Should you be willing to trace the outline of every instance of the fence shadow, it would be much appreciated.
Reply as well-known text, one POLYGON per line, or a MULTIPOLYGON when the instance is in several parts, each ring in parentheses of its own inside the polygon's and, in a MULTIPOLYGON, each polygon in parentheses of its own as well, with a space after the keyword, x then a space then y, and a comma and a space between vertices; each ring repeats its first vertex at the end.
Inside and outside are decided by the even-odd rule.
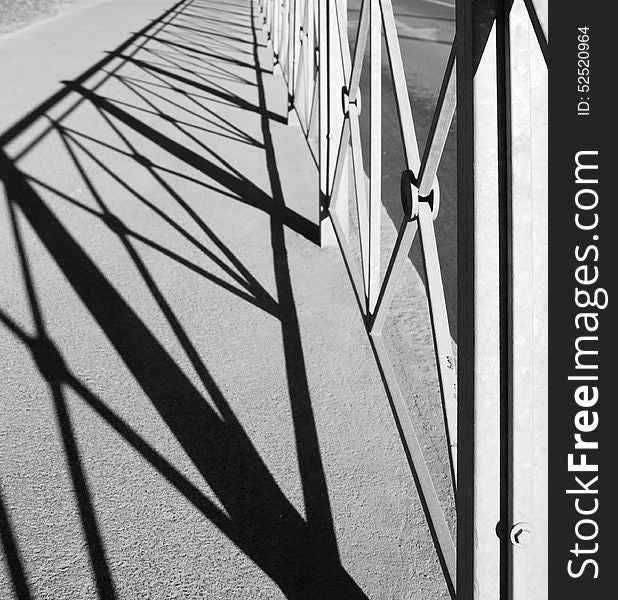
MULTIPOLYGON (((72 391, 180 493, 263 570, 289 598, 366 598, 340 562, 308 383, 284 233, 288 228, 314 242, 318 239, 318 225, 286 206, 275 155, 270 123, 283 120, 267 106, 258 17, 249 0, 228 1, 182 0, 75 80, 63 82, 63 88, 0 136, 0 177, 3 182, 14 242, 35 333, 24 329, 10 310, 0 311, 0 323, 29 349, 53 403, 98 594, 102 598, 117 598, 116 586, 81 459, 74 423, 67 408, 67 389, 72 391), (279 320, 306 516, 300 515, 277 484, 207 367, 208 357, 199 354, 152 272, 136 248, 142 244, 182 270, 188 269, 279 320), (224 508, 210 500, 134 428, 116 413, 64 361, 61 344, 51 336, 35 283, 38 261, 29 245, 32 238, 44 247, 61 273, 224 508), (205 388, 213 408, 118 288, 105 276, 103 267, 84 247, 57 207, 67 205, 85 213, 116 237, 205 388), (170 175, 218 193, 230 202, 247 204, 268 215, 276 293, 275 299, 219 236, 200 211, 194 209, 169 181, 170 175), (165 239, 151 239, 116 211, 98 182, 104 176, 130 199, 166 223, 174 232, 217 267, 212 272, 168 246, 165 239), (63 188, 63 183, 29 168, 31 157, 52 138, 59 151, 53 159, 69 163, 87 192, 89 202, 63 188), (263 152, 268 173, 269 191, 262 190, 238 164, 231 164, 206 138, 263 152), (150 196, 138 190, 117 165, 136 164, 150 179, 150 185, 173 200, 190 220, 191 228, 182 225, 150 196), (260 135, 245 131, 224 114, 223 107, 254 114, 259 118, 260 135), (71 115, 88 110, 98 122, 92 129, 71 115), (249 99, 238 91, 240 85, 252 90, 249 99)), ((27 578, 9 516, 0 500, 1 534, 16 595, 24 600, 31 597, 27 578)))

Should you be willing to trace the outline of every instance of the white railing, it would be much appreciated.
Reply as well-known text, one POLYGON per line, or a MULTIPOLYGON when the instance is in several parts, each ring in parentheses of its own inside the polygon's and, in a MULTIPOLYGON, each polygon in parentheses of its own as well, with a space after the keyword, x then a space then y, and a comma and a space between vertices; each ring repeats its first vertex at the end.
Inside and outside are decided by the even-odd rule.
POLYGON ((546 98, 547 0, 457 0, 457 34, 448 60, 426 145, 419 148, 391 0, 363 0, 352 51, 349 44, 346 0, 259 0, 275 58, 288 87, 290 102, 318 159, 322 243, 336 240, 342 252, 413 473, 450 594, 462 598, 545 598, 547 577, 542 572, 546 519, 542 503, 547 493, 537 485, 546 456, 535 441, 522 433, 536 414, 538 429, 546 415, 546 385, 533 389, 524 379, 537 363, 537 384, 546 372, 546 339, 529 325, 530 318, 543 318, 542 296, 546 289, 546 271, 531 255, 530 220, 539 219, 535 241, 543 243, 547 190, 530 160, 532 155, 542 162, 542 128, 546 126, 546 98), (417 232, 420 240, 435 353, 458 518, 457 550, 382 335, 393 296, 417 232), (441 204, 437 173, 457 102, 459 106, 458 135, 458 168, 460 339, 458 368, 451 339, 434 225, 441 204), (382 199, 382 64, 389 64, 403 145, 405 167, 401 176, 401 200, 404 212, 393 251, 384 257, 380 242, 382 199), (349 198, 356 204, 361 264, 355 261, 349 239, 349 198), (361 100, 359 84, 367 50, 369 54, 369 97, 361 100), (359 117, 361 110, 369 111, 369 148, 362 147, 359 117), (538 542, 531 552, 517 540, 527 538, 534 517, 538 542), (537 480, 535 502, 525 498, 525 485, 532 489, 537 480), (365 174, 363 152, 369 151, 369 169, 365 174), (536 313, 526 298, 537 297, 536 313), (458 401, 457 384, 466 386, 458 401), (458 437, 465 456, 458 458, 458 437), (533 114, 538 131, 530 123, 533 114), (381 264, 388 265, 382 277, 381 264))

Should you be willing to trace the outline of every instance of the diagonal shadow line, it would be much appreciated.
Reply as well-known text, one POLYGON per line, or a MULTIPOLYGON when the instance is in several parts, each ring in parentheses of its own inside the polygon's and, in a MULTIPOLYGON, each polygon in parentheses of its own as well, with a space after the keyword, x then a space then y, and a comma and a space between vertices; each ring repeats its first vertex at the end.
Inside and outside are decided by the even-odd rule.
POLYGON ((76 377, 68 371, 63 374, 67 385, 71 387, 87 404, 92 409, 134 449, 185 498, 223 533, 243 551, 242 541, 236 534, 233 522, 219 507, 206 496, 171 463, 113 411, 84 384, 76 377))
MULTIPOLYGON (((153 109, 152 111, 138 107, 126 102, 117 101, 113 98, 108 96, 100 96, 103 98, 117 105, 141 111, 145 111, 171 124, 180 129, 183 133, 188 135, 186 131, 181 128, 182 125, 223 137, 231 140, 261 148, 262 144, 250 136, 244 133, 238 135, 237 137, 224 125, 202 116, 201 119, 221 129, 218 131, 210 131, 204 128, 185 121, 181 121, 162 111, 154 102, 147 98, 144 94, 158 98, 193 115, 197 114, 192 111, 139 84, 132 81, 125 80, 124 77, 115 75, 119 82, 128 89, 142 101, 153 109)), ((204 145, 191 135, 190 137, 204 148, 204 145)))
MULTIPOLYGON (((170 23, 165 21, 180 10, 181 5, 190 6, 195 0, 180 0, 143 28, 131 36, 103 58, 78 76, 74 81, 80 84, 85 82, 128 49, 148 32, 162 28, 170 23)), ((48 98, 2 133, 0 137, 0 146, 3 147, 9 143, 18 135, 30 126, 40 117, 67 97, 71 90, 63 87, 48 98)), ((66 116, 79 105, 79 101, 62 115, 66 116)), ((147 40, 143 40, 132 52, 137 52, 147 40)), ((39 134, 33 143, 37 142, 44 134, 39 134)), ((97 87, 105 83, 105 79, 97 83, 97 87)), ((121 68, 122 62, 115 69, 121 68)))
POLYGON ((249 43, 251 39, 252 24, 246 14, 238 13, 234 15, 234 19, 225 18, 224 14, 229 11, 220 10, 218 4, 217 6, 187 7, 187 11, 183 11, 182 18, 196 24, 197 26, 206 25, 213 23, 225 26, 225 30, 238 35, 245 35, 249 43), (198 12, 188 12, 189 7, 198 12), (234 31, 234 29, 239 29, 242 31, 234 31))
MULTIPOLYGON (((152 34, 148 39, 153 43, 148 46, 156 50, 176 53, 181 52, 185 53, 185 57, 196 62, 200 68, 219 69, 232 66, 249 69, 252 73, 251 66, 240 59, 233 56, 237 54, 246 54, 231 44, 217 40, 217 34, 212 34, 212 39, 204 40, 194 34, 188 39, 183 36, 176 35, 167 29, 163 29, 152 34), (213 51, 225 52, 229 56, 220 56, 213 51), (211 54, 208 63, 202 57, 211 54), (206 41, 206 45, 200 42, 206 41)), ((236 78, 243 78, 247 72, 228 72, 229 76, 236 78)), ((188 61, 188 64, 196 64, 188 61)))
MULTIPOLYGON (((262 147, 262 144, 233 124, 231 121, 207 106, 201 103, 198 99, 203 100, 209 103, 213 102, 212 97, 202 96, 201 94, 191 93, 176 87, 171 84, 162 76, 151 71, 144 71, 151 77, 157 81, 147 80, 126 75, 114 75, 116 78, 141 84, 138 87, 149 93, 151 87, 161 88, 169 92, 173 92, 179 94, 197 106, 201 112, 205 112, 220 120, 226 127, 242 136, 246 136, 250 139, 255 142, 256 146, 262 147)), ((170 102, 178 108, 190 114, 208 122, 206 117, 170 100, 170 102)))
POLYGON ((254 297, 239 289, 180 255, 131 229, 119 219, 109 219, 103 214, 89 207, 50 185, 28 174, 27 179, 36 185, 41 187, 70 204, 84 211, 105 223, 108 227, 120 229, 128 236, 160 253, 164 256, 174 261, 237 296, 241 299, 272 315, 273 317, 278 318, 278 306, 273 299, 270 303, 259 301, 254 297))
MULTIPOLYGON (((236 541, 231 519, 178 470, 169 461, 144 439, 124 420, 112 410, 107 405, 70 371, 64 361, 56 359, 54 378, 70 388, 108 425, 161 475, 198 510, 235 543, 236 541)), ((27 335, 14 321, 0 310, 0 322, 19 339, 35 355, 38 338, 27 335)), ((35 361, 41 373, 48 373, 51 364, 41 365, 40 354, 35 361)), ((58 357, 60 352, 52 341, 49 354, 58 357)), ((10 548, 14 548, 13 537, 9 542, 10 548)), ((16 552, 11 552, 12 556, 17 556, 16 552)))
MULTIPOLYGON (((235 9, 244 8, 239 6, 238 2, 229 2, 217 1, 215 9, 219 12, 224 12, 243 17, 248 17, 246 10, 232 10, 235 9), (219 7, 226 7, 222 9, 219 7)), ((192 4, 192 8, 198 11, 207 12, 213 10, 213 6, 210 0, 198 0, 192 4)))
MULTIPOLYGON (((164 165, 151 161, 150 166, 154 169, 206 188, 231 199, 241 201, 241 199, 230 191, 213 186, 200 179, 195 178, 181 172, 176 171, 164 165)), ((74 138, 79 137, 128 158, 135 159, 136 156, 134 152, 128 152, 89 135, 81 131, 62 125, 63 129, 71 134, 74 138)))
MULTIPOLYGON (((220 155, 215 152, 208 146, 179 126, 176 120, 172 119, 167 121, 175 126, 182 134, 188 137, 202 149, 207 152, 224 167, 223 172, 232 177, 236 177, 240 181, 248 183, 256 189, 266 198, 269 203, 272 199, 268 194, 259 188, 245 177, 242 173, 220 155)), ((139 153, 134 149, 134 147, 111 120, 105 111, 99 106, 94 106, 110 126, 133 152, 133 156, 139 157, 139 153)), ((154 104, 150 103, 145 97, 135 90, 132 90, 139 98, 148 103, 155 108, 154 104)), ((190 99, 200 107, 212 112, 195 99, 190 99)), ((244 201, 243 197, 237 196, 236 199, 240 201, 244 201)), ((99 98, 110 101, 107 97, 98 96, 99 98)), ((297 213, 293 213, 299 216, 297 213)))
MULTIPOLYGON (((318 598, 329 598, 366 599, 365 594, 341 565, 330 502, 309 387, 297 309, 293 289, 283 224, 271 217, 270 229, 273 254, 273 265, 281 314, 281 328, 293 422, 296 438, 296 445, 308 525, 312 533, 310 561, 314 570, 325 575, 312 578, 318 598)), ((278 205, 284 205, 285 201, 277 164, 270 120, 267 115, 265 86, 261 72, 256 30, 253 26, 254 56, 259 103, 263 109, 261 113, 261 124, 267 163, 267 169, 274 202, 278 205)), ((250 8, 253 23, 255 15, 253 2, 250 8)))
MULTIPOLYGON (((100 96, 105 99, 125 109, 133 110, 162 119, 169 122, 173 122, 190 128, 206 134, 211 134, 222 138, 228 140, 253 146, 260 147, 260 145, 253 143, 250 139, 238 137, 229 132, 221 125, 213 121, 207 120, 207 122, 212 124, 220 129, 209 129, 193 123, 172 117, 167 114, 162 112, 158 109, 152 110, 125 102, 109 96, 100 96)), ((140 86, 135 86, 143 90, 145 89, 140 86)), ((164 97, 154 94, 164 100, 164 97)))
MULTIPOLYGON (((153 39, 157 45, 155 48, 146 47, 148 52, 166 61, 179 70, 198 75, 202 81, 209 81, 210 78, 245 84, 248 86, 255 86, 255 82, 247 78, 244 74, 231 70, 232 67, 236 68, 239 66, 230 61, 218 61, 212 58, 206 59, 202 56, 198 56, 184 49, 177 47, 169 47, 158 41, 160 39, 153 35, 153 39), (176 60, 182 60, 186 67, 179 64, 176 60)), ((225 92, 224 84, 212 82, 225 92)))
POLYGON ((70 469, 73 487, 89 551, 99 597, 103 600, 114 600, 116 596, 115 586, 108 563, 107 555, 101 534, 84 470, 81 463, 80 454, 65 396, 59 383, 49 380, 49 386, 55 407, 57 418, 63 441, 65 455, 70 469))
POLYGON ((18 600, 31 600, 32 596, 30 592, 30 588, 21 553, 17 544, 11 523, 10 516, 4 502, 2 490, 2 486, 0 484, 0 538, 6 562, 15 594, 18 600))
POLYGON ((197 213, 154 168, 148 159, 142 156, 129 140, 116 126, 106 114, 102 112, 102 116, 110 127, 126 145, 133 159, 139 162, 166 192, 174 199, 209 238, 237 270, 241 277, 228 266, 172 220, 163 212, 129 186, 81 144, 77 140, 73 140, 94 161, 114 178, 133 195, 181 233, 195 245, 238 283, 250 291, 258 301, 262 301, 266 310, 270 306, 277 310, 276 302, 252 274, 197 213))
MULTIPOLYGON (((295 313, 294 300, 289 279, 289 272, 285 247, 285 242, 283 225, 277 215, 271 212, 273 231, 271 235, 273 248, 275 250, 282 245, 282 255, 276 259, 275 268, 278 278, 278 290, 281 297, 285 297, 287 301, 291 302, 291 306, 293 312, 290 318, 286 319, 286 323, 282 325, 282 332, 284 335, 286 346, 286 359, 288 371, 288 380, 296 373, 304 376, 305 384, 301 383, 299 387, 295 388, 299 390, 301 395, 304 393, 303 387, 306 388, 306 376, 304 364, 302 356, 302 348, 300 345, 300 334, 298 330, 298 319, 295 313), (301 361, 297 361, 299 351, 301 361), (287 280, 284 272, 287 271, 287 280), (290 347, 297 346, 296 349, 290 347)), ((28 213, 27 217, 31 224, 36 217, 35 214, 41 212, 38 206, 34 209, 28 205, 31 201, 37 204, 37 201, 31 197, 25 199, 25 207, 23 198, 16 201, 24 213, 28 213)), ((326 573, 330 574, 334 570, 341 569, 340 564, 329 564, 333 554, 329 552, 322 557, 316 557, 316 563, 324 567, 326 573)), ((279 574, 279 577, 272 577, 277 581, 285 580, 287 582, 279 584, 291 593, 295 590, 296 594, 289 597, 298 597, 298 581, 294 582, 293 578, 290 580, 289 576, 283 576, 279 574)), ((305 528, 297 523, 296 516, 291 521, 298 525, 299 529, 290 528, 293 534, 300 533, 299 538, 302 544, 305 537, 305 528)), ((274 194, 277 204, 280 199, 283 205, 283 198, 279 184, 274 194)), ((59 252, 53 253, 48 243, 44 242, 57 261, 60 262, 61 257, 59 252)), ((26 182, 26 188, 21 188, 21 192, 27 196, 29 187, 26 182)), ((315 519, 312 526, 314 530, 319 524, 319 519, 315 519)), ((92 276, 92 270, 86 270, 87 280, 92 276)), ((288 538, 283 538, 284 546, 291 543, 288 538)), ((290 387, 291 397, 294 392, 293 383, 289 383, 290 387)), ((320 583, 315 584, 321 589, 329 589, 320 583)), ((268 129, 268 119, 262 113, 262 118, 266 120, 266 126, 268 129)), ((276 171, 269 171, 272 177, 276 178, 276 171)), ((63 271, 70 268, 65 261, 63 271)), ((69 278, 72 285, 77 285, 76 281, 69 278)), ((35 227, 37 234, 41 237, 41 231, 35 227)), ((251 545, 248 541, 245 545, 246 548, 251 548, 251 545)), ((59 233, 54 223, 53 229, 55 233, 59 233)), ((83 266, 83 261, 77 259, 77 263, 83 266)), ((252 511, 240 511, 244 518, 245 512, 249 513, 252 511)), ((259 564, 264 562, 264 557, 259 561, 255 561, 259 564)), ((351 598, 355 595, 346 595, 341 597, 351 598)), ((272 139, 270 143, 269 151, 272 150, 272 139)), ((281 570, 281 564, 278 564, 278 570, 281 570)), ((269 156, 274 160, 274 153, 269 156)), ((72 261, 74 256, 69 252, 72 261)), ((38 203, 43 203, 39 198, 38 203)), ((238 178, 242 184, 242 178, 238 178)), ((263 516, 258 512, 257 516, 263 516)), ((271 525, 267 518, 266 522, 271 525)), ((66 244, 64 244, 64 248, 67 249, 66 244)), ((142 332, 141 327, 137 328, 142 332)), ((64 242, 66 242, 66 237, 64 237, 64 242)), ((15 191, 14 186, 11 190, 15 191)), ((321 595, 322 598, 327 596, 321 595)), ((263 194, 262 190, 258 190, 263 194)), ((17 186, 18 190, 21 187, 17 186)), ((45 215, 45 210, 42 211, 45 215)), ((46 239, 49 243, 49 238, 46 239)), ((69 247, 69 250, 74 249, 69 247)), ((216 423, 213 427, 216 428, 216 423)), ((356 593, 357 589, 353 591, 356 593)), ((30 187, 30 191, 33 192, 30 187)), ((78 256, 78 259, 82 258, 78 256)))
MULTIPOLYGON (((161 84, 154 82, 156 81, 142 79, 126 75, 113 74, 114 77, 121 81, 130 82, 136 87, 148 93, 164 99, 173 106, 202 120, 212 123, 236 133, 240 136, 244 137, 257 147, 262 147, 262 144, 255 138, 251 136, 236 126, 230 121, 206 106, 200 103, 197 99, 198 98, 211 102, 211 99, 197 94, 192 94, 174 87, 162 77, 152 73, 148 73, 161 84), (201 114, 197 113, 186 107, 172 100, 159 95, 152 91, 153 87, 167 91, 181 94, 183 97, 197 105, 202 112, 206 112, 221 121, 224 125, 218 124, 201 114)), ((106 99, 113 100, 107 96, 106 99)))
POLYGON ((24 344, 29 345, 35 339, 31 336, 24 330, 12 319, 0 309, 0 321, 5 328, 16 337, 24 344))
MULTIPOLYGON (((238 3, 234 2, 226 2, 222 0, 221 1, 217 0, 217 8, 221 6, 229 7, 234 8, 239 8, 238 3)), ((211 8, 211 5, 206 5, 202 2, 198 1, 193 3, 196 8, 204 10, 205 9, 207 10, 211 8)), ((246 12, 241 13, 246 15, 246 12)))
POLYGON ((97 190, 93 181, 89 178, 83 165, 71 147, 69 141, 63 137, 63 142, 82 179, 104 215, 105 220, 109 223, 110 228, 116 235, 143 279, 151 294, 173 330, 195 369, 200 375, 202 382, 210 392, 212 397, 227 423, 232 423, 240 428, 240 425, 228 405, 218 391, 214 382, 208 373, 195 348, 155 282, 149 271, 127 236, 122 223, 116 216, 111 213, 97 190))
MULTIPOLYGON (((287 593, 291 594, 299 586, 297 570, 306 553, 307 526, 280 489, 243 430, 231 423, 224 422, 207 403, 137 315, 126 303, 28 183, 4 153, 0 151, 0 176, 4 182, 9 201, 18 207, 64 275, 161 416, 226 509, 234 524, 232 535, 242 549, 287 593)), ((56 372, 64 368, 48 342, 38 362, 40 368, 52 367, 47 377, 55 377, 56 372)), ((214 384, 210 394, 223 404, 225 400, 214 384)), ((328 570, 341 569, 340 565, 328 565, 328 570)))
POLYGON ((150 61, 149 64, 155 67, 163 69, 171 68, 196 77, 202 82, 206 82, 226 93, 226 89, 225 84, 217 83, 215 79, 232 83, 243 84, 249 86, 255 85, 253 82, 239 75, 235 75, 221 66, 211 62, 207 63, 198 59, 199 64, 188 60, 186 54, 180 56, 178 51, 173 50, 153 49, 146 46, 143 51, 154 56, 158 59, 165 61, 165 63, 157 63, 150 61), (175 61, 174 57, 178 58, 179 56, 184 59, 188 66, 182 66, 175 61))
MULTIPOLYGON (((326 524, 326 533, 329 537, 328 544, 331 548, 336 546, 323 465, 322 463, 308 384, 298 318, 290 274, 284 229, 279 221, 271 220, 270 228, 274 267, 278 296, 282 314, 282 333, 288 377, 288 381, 293 417, 297 438, 297 450, 308 520, 309 525, 326 524)), ((262 113, 261 124, 267 163, 267 169, 272 191, 274 205, 282 205, 284 200, 268 118, 262 113)), ((263 79, 258 75, 258 97, 262 105, 266 103, 263 79)), ((259 68, 259 60, 256 52, 254 57, 259 68)))
POLYGON ((187 44, 191 44, 191 47, 201 51, 212 52, 220 52, 223 54, 241 55, 243 57, 248 57, 252 56, 252 52, 245 50, 236 48, 217 39, 213 33, 213 40, 206 40, 207 43, 203 43, 203 37, 196 37, 196 33, 188 36, 179 31, 172 31, 168 28, 165 28, 166 39, 170 39, 187 44))
POLYGON ((234 11, 227 9, 220 8, 223 6, 237 7, 237 5, 218 2, 217 3, 215 8, 211 5, 204 5, 194 2, 191 7, 199 11, 201 10, 204 16, 207 17, 213 10, 222 15, 227 14, 234 18, 242 18, 247 16, 246 12, 240 11, 234 11))
POLYGON ((250 56, 254 55, 252 49, 246 49, 235 44, 226 39, 225 36, 219 36, 216 31, 210 31, 188 27, 187 28, 186 24, 170 22, 170 28, 166 28, 166 34, 206 50, 212 50, 217 47, 223 51, 232 51, 236 54, 240 54, 250 56))
MULTIPOLYGON (((181 172, 176 171, 164 165, 159 164, 151 161, 150 166, 154 169, 179 178, 218 193, 228 198, 241 201, 239 197, 230 191, 213 186, 200 179, 195 178, 181 172)), ((63 129, 73 135, 73 137, 79 137, 87 140, 91 142, 128 158, 135 159, 136 153, 124 151, 114 146, 80 131, 63 125, 63 129)))
MULTIPOLYGON (((86 155, 126 190, 150 209, 196 247, 238 283, 256 295, 256 299, 266 299, 272 306, 277 304, 243 266, 243 275, 249 274, 250 282, 242 278, 223 261, 173 220, 164 212, 140 194, 79 142, 68 136, 86 155)), ((160 179, 156 173, 151 173, 154 177, 174 198, 182 204, 186 211, 193 213, 188 205, 178 197, 164 181, 160 179)), ((225 246, 212 233, 211 237, 220 248, 225 246)), ((62 127, 59 127, 59 132, 62 137, 62 127)), ((203 224, 197 216, 199 226, 203 224)), ((151 172, 147 164, 143 165, 151 172)), ((241 263, 236 259, 236 266, 241 263)), ((133 154, 133 159, 138 155, 133 154)), ((210 234, 210 229, 205 232, 210 234)))
POLYGON ((251 24, 238 23, 228 20, 217 19, 212 16, 212 13, 216 13, 223 12, 218 10, 215 8, 206 15, 200 15, 192 13, 183 12, 183 18, 186 18, 190 20, 201 20, 205 21, 209 23, 219 23, 228 27, 244 29, 251 32, 253 28, 251 24))
MULTIPOLYGON (((317 578, 314 588, 302 590, 309 582, 293 574, 302 560, 306 560, 306 553, 308 529, 295 511, 293 516, 296 526, 292 529, 286 524, 287 540, 275 539, 277 543, 284 542, 285 557, 290 558, 289 551, 293 547, 295 552, 290 562, 264 552, 264 543, 256 535, 248 535, 246 531, 225 514, 162 455, 138 434, 120 417, 68 370, 52 342, 48 341, 47 357, 54 355, 53 365, 39 354, 36 361, 42 373, 48 374, 53 369, 53 376, 75 391, 90 408, 122 438, 199 511, 270 576, 281 588, 288 598, 304 598, 315 600, 323 600, 327 598, 362 598, 355 594, 333 595, 334 591, 324 596, 319 578, 328 578, 341 566, 332 563, 322 564, 322 570, 313 574, 317 578)), ((36 351, 36 338, 31 338, 17 327, 13 322, 0 311, 0 320, 27 345, 32 352, 36 351)), ((277 527, 280 520, 288 520, 284 513, 278 515, 276 524, 266 523, 264 534, 270 537, 277 536, 277 527)), ((347 573, 343 572, 338 577, 345 577, 347 573)))
MULTIPOLYGON (((8 206, 12 229, 29 303, 37 334, 33 351, 35 361, 44 368, 52 366, 52 370, 45 374, 49 389, 52 398, 61 435, 64 453, 68 465, 73 489, 76 499, 83 531, 86 541, 99 597, 105 600, 112 600, 116 598, 115 587, 109 568, 105 549, 82 465, 73 427, 60 381, 53 377, 53 366, 57 361, 57 357, 49 351, 48 339, 41 309, 39 305, 25 247, 18 222, 14 204, 7 193, 8 206)), ((4 159, 4 153, 0 153, 0 160, 4 159)))
POLYGON ((188 60, 186 55, 181 55, 178 51, 161 49, 148 48, 144 48, 143 53, 149 55, 142 58, 154 67, 174 71, 182 76, 195 77, 198 83, 207 84, 227 94, 233 85, 242 86, 252 86, 255 84, 248 79, 239 75, 235 75, 231 74, 222 67, 218 68, 216 64, 212 63, 204 64, 204 61, 198 58, 194 61, 188 60), (186 66, 180 66, 176 61, 181 59, 186 66))
MULTIPOLYGON (((311 472, 315 467, 316 454, 319 462, 319 450, 307 452, 306 448, 317 448, 317 440, 308 430, 307 424, 314 420, 310 408, 302 348, 289 275, 283 229, 280 224, 272 224, 272 242, 275 255, 278 291, 280 296, 286 298, 286 306, 289 310, 289 317, 282 319, 282 328, 288 368, 288 379, 290 387, 290 395, 294 400, 296 417, 295 422, 297 433, 302 439, 298 440, 301 468, 305 483, 305 492, 308 516, 315 517, 316 524, 330 519, 328 507, 324 513, 324 498, 328 503, 327 494, 320 492, 316 502, 316 485, 306 485, 311 472), (311 486, 312 492, 307 491, 311 486)), ((283 204, 283 196, 275 167, 270 160, 269 171, 276 200, 283 204)), ((272 150, 272 140, 267 130, 270 145, 268 149, 272 150)), ((261 99, 265 100, 262 89, 261 99)), ((319 482, 313 477, 314 484, 319 482)), ((336 543, 330 545, 336 549, 336 543)), ((332 556, 332 552, 327 553, 332 556)))
MULTIPOLYGON (((238 96, 220 90, 215 87, 203 84, 178 74, 174 73, 145 61, 122 55, 126 62, 132 63, 146 70, 158 73, 164 76, 205 92, 225 101, 231 105, 250 112, 261 113, 265 111, 269 119, 280 123, 287 123, 286 117, 270 111, 266 108, 259 107, 238 96)), ((64 82, 69 86, 72 82, 64 82)))
MULTIPOLYGON (((93 154, 86 148, 76 140, 71 140, 103 170, 126 190, 143 203, 191 243, 216 264, 238 283, 249 289, 249 284, 241 278, 224 262, 207 248, 198 240, 181 227, 163 211, 140 194, 93 154)), ((61 137, 63 130, 59 129, 61 137)))
MULTIPOLYGON (((239 179, 244 180, 246 179, 240 171, 234 168, 232 164, 225 160, 197 137, 185 129, 180 122, 173 118, 169 118, 164 120, 169 123, 183 135, 189 138, 195 144, 214 158, 226 168, 229 174, 237 176, 239 179)), ((141 93, 125 83, 136 96, 155 110, 159 110, 154 103, 149 100, 141 93)), ((117 128, 113 124, 101 109, 96 107, 109 124, 124 140, 128 147, 133 147, 128 141, 125 136, 122 136, 117 128)))
POLYGON ((242 38, 224 34, 217 30, 207 30, 188 26, 178 19, 177 22, 171 22, 168 26, 192 32, 194 35, 199 33, 198 37, 201 39, 212 36, 219 38, 223 38, 218 40, 220 45, 225 45, 237 52, 251 54, 251 50, 242 50, 229 42, 237 42, 243 44, 252 45, 251 41, 242 38))
POLYGON ((206 60, 188 55, 177 49, 157 48, 150 48, 146 47, 143 51, 164 62, 150 63, 164 69, 169 68, 188 75, 197 77, 200 81, 213 86, 225 93, 229 90, 228 86, 235 84, 243 86, 253 86, 256 84, 240 74, 235 74, 213 61, 206 62, 206 60), (182 60, 183 65, 179 64, 178 60, 182 60))
POLYGON ((238 195, 240 201, 263 211, 275 218, 310 241, 317 243, 319 239, 319 230, 316 224, 288 208, 277 203, 273 203, 272 198, 250 181, 232 175, 227 171, 214 163, 164 135, 90 91, 80 86, 73 86, 73 82, 67 82, 67 86, 74 87, 75 91, 81 94, 95 105, 170 153, 222 185, 238 195))
MULTIPOLYGON (((102 86, 114 72, 122 68, 125 62, 121 61, 109 72, 103 69, 123 51, 133 47, 130 54, 136 54, 147 42, 146 38, 139 41, 143 34, 151 30, 159 31, 167 26, 174 17, 174 13, 179 14, 182 5, 187 6, 191 5, 195 0, 179 0, 178 2, 149 24, 126 40, 104 58, 78 76, 74 81, 85 82, 100 70, 108 74, 94 85, 93 90, 102 86)), ((42 115, 66 98, 70 91, 65 86, 44 101, 0 135, 0 146, 4 146, 29 127, 42 115)), ((51 128, 46 128, 35 136, 14 158, 17 160, 24 156, 50 133, 51 128)), ((66 118, 81 105, 84 98, 80 98, 64 111, 58 120, 66 118)))
MULTIPOLYGON (((240 67, 254 70, 254 66, 249 63, 230 57, 222 56, 215 53, 202 50, 197 50, 191 46, 156 36, 144 36, 163 45, 172 46, 198 55, 207 57, 214 60, 231 64, 240 67)), ((270 71, 264 70, 262 71, 270 74, 270 71)))

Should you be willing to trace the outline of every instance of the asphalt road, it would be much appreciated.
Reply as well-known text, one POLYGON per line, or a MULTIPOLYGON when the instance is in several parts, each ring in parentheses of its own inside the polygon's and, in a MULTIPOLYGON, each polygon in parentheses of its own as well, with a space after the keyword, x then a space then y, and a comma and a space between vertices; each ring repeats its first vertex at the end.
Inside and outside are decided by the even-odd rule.
MULTIPOLYGON (((433 114, 455 30, 455 9, 453 0, 394 0, 393 5, 410 98, 421 155, 433 114)), ((441 195, 440 213, 435 223, 452 338, 456 341, 456 308, 457 302, 456 279, 457 273, 456 208, 456 146, 454 122, 446 144, 442 161, 438 173, 441 195)), ((402 217, 400 194, 400 176, 404 168, 400 129, 395 104, 390 71, 383 52, 383 183, 383 203, 395 227, 399 227, 402 217)), ((349 39, 354 40, 361 1, 349 0, 348 9, 349 39)), ((369 111, 365 109, 361 115, 361 131, 364 147, 368 149, 369 111)), ((422 276, 423 272, 422 259, 417 240, 410 253, 413 264, 422 276)), ((367 99, 369 94, 368 64, 365 64, 361 81, 361 93, 367 99)), ((368 151, 364 152, 368 173, 368 151)), ((384 256, 381 268, 385 269, 387 260, 384 256)))

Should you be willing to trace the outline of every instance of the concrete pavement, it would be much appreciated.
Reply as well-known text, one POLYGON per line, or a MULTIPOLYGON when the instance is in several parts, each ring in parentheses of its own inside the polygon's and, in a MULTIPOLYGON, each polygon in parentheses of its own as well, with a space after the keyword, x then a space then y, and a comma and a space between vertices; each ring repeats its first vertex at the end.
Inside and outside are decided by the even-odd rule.
MULTIPOLYGON (((0 78, 10 82, 0 104, 0 274, 0 533, 4 552, 0 567, 0 598, 208 598, 221 599, 312 598, 447 598, 430 536, 339 252, 317 248, 317 175, 300 129, 286 124, 286 95, 282 80, 271 72, 270 54, 256 7, 248 0, 108 0, 0 38, 0 78)), ((419 428, 434 470, 446 480, 447 462, 438 447, 440 438, 424 296, 417 274, 409 272, 404 306, 394 312, 397 322, 424 343, 400 355, 415 365, 408 375, 412 413, 431 417, 419 428)))

